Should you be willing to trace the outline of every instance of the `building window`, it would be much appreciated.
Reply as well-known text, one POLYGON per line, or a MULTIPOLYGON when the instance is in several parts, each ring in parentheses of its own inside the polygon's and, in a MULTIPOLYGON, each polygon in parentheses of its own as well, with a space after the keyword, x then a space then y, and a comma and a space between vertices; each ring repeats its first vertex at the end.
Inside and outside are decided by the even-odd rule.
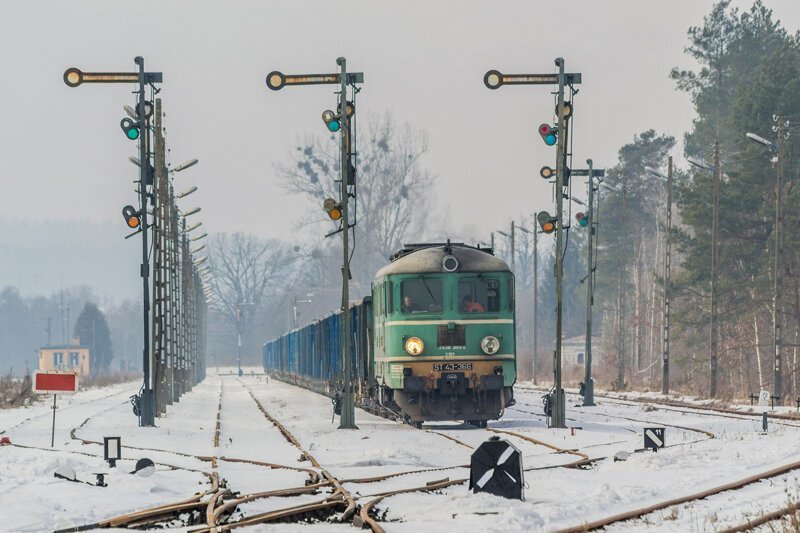
POLYGON ((54 352, 53 357, 53 364, 54 368, 60 368, 62 367, 64 363, 63 358, 63 352, 54 352))
POLYGON ((69 364, 70 368, 75 368, 79 366, 79 353, 77 352, 70 352, 69 355, 69 364))

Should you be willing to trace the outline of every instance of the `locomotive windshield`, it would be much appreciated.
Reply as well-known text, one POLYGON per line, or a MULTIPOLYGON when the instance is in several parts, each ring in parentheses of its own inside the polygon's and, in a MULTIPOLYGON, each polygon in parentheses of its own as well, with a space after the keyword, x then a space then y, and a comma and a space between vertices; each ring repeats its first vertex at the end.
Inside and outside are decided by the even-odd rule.
POLYGON ((500 301, 499 280, 493 279, 487 279, 480 275, 474 278, 466 278, 459 280, 458 291, 459 312, 467 313, 499 312, 500 308, 500 301))
POLYGON ((401 306, 403 313, 409 314, 431 312, 441 312, 443 299, 443 284, 442 279, 430 278, 420 276, 416 279, 410 279, 404 280, 401 284, 402 297, 401 302, 401 306))

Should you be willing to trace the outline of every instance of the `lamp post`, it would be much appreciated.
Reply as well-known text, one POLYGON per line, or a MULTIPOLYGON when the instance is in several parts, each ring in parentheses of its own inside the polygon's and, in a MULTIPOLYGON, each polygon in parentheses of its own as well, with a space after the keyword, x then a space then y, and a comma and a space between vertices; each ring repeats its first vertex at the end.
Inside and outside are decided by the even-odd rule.
POLYGON ((777 135, 777 144, 752 133, 746 133, 747 138, 768 148, 777 155, 773 160, 776 167, 775 218, 775 247, 773 289, 773 320, 774 354, 773 396, 779 403, 782 395, 782 336, 781 317, 782 257, 783 252, 781 236, 782 222, 782 207, 783 165, 785 142, 789 135, 787 128, 791 125, 789 121, 780 116, 774 115, 772 121, 776 123, 772 129, 777 135))
POLYGON ((515 223, 512 219, 510 229, 510 233, 498 230, 497 233, 505 237, 510 240, 511 256, 511 271, 515 273, 515 223))
POLYGON ((665 244, 665 254, 663 274, 663 316, 662 349, 662 394, 667 395, 669 392, 669 370, 670 332, 669 328, 670 320, 670 300, 669 289, 671 274, 671 239, 672 217, 672 191, 673 163, 672 156, 668 157, 668 171, 666 176, 654 168, 649 167, 645 167, 646 170, 656 176, 667 181, 666 229, 665 244))
POLYGON ((294 296, 293 301, 293 328, 296 329, 298 325, 298 314, 297 303, 312 303, 311 297, 313 297, 313 293, 307 293, 306 296, 309 299, 300 299, 296 296, 294 296))
POLYGON ((255 305, 251 302, 238 302, 236 309, 236 317, 237 339, 237 356, 238 376, 241 377, 243 373, 241 366, 241 349, 242 345, 241 326, 241 322, 240 318, 242 306, 250 306, 255 305))
MULTIPOLYGON (((534 241, 533 270, 533 344, 532 367, 532 380, 534 385, 536 385, 536 359, 538 348, 538 232, 529 230, 519 225, 520 230, 526 233, 533 235, 534 241)), ((536 220, 536 213, 534 213, 534 220, 536 220)))
POLYGON ((717 277, 718 259, 718 222, 719 200, 719 184, 721 172, 721 164, 719 152, 719 143, 715 141, 714 150, 714 165, 711 166, 704 162, 693 158, 686 158, 692 166, 713 172, 712 197, 711 266, 710 317, 710 361, 709 394, 712 398, 716 396, 717 382, 717 347, 718 343, 717 324, 717 289, 718 281, 717 277))

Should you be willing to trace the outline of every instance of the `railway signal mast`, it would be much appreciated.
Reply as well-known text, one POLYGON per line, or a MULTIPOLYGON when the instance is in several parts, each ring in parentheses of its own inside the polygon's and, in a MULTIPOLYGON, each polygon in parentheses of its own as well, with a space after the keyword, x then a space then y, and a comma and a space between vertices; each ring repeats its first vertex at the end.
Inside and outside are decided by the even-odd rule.
POLYGON ((145 427, 155 426, 155 396, 152 382, 149 321, 150 306, 149 283, 149 260, 147 202, 148 198, 147 186, 152 183, 152 167, 149 162, 150 130, 150 122, 149 118, 152 114, 152 103, 146 100, 145 86, 162 82, 163 76, 162 72, 145 72, 143 57, 138 56, 133 60, 138 67, 138 72, 95 73, 83 72, 76 68, 70 68, 65 71, 63 78, 66 85, 73 88, 86 83, 134 83, 138 85, 137 96, 136 119, 123 119, 120 125, 127 138, 131 140, 138 140, 140 168, 139 190, 140 204, 138 212, 126 206, 123 214, 129 227, 133 229, 139 228, 136 233, 141 232, 143 256, 140 273, 143 284, 143 375, 143 384, 139 398, 139 425, 145 427))
POLYGON ((565 428, 566 424, 564 391, 562 385, 562 350, 563 280, 563 257, 564 239, 563 210, 564 190, 569 178, 566 170, 567 153, 568 121, 572 113, 572 107, 570 102, 565 101, 565 87, 581 83, 581 73, 565 73, 565 63, 563 58, 557 58, 554 63, 558 69, 558 74, 503 74, 496 70, 489 70, 484 77, 484 83, 487 88, 494 90, 504 85, 557 85, 557 103, 556 107, 557 123, 555 127, 545 124, 539 125, 539 133, 547 146, 556 145, 556 217, 551 217, 547 212, 540 212, 537 217, 544 233, 556 232, 556 321, 554 363, 554 386, 549 399, 550 410, 550 427, 565 428))
POLYGON ((594 253, 594 241, 595 231, 598 226, 594 195, 595 188, 595 180, 601 181, 605 174, 604 169, 594 169, 592 159, 587 159, 587 169, 571 170, 571 176, 588 176, 588 190, 587 209, 585 213, 578 213, 577 220, 580 227, 588 227, 586 290, 585 357, 585 372, 583 386, 583 407, 595 406, 593 388, 594 382, 592 375, 592 314, 594 287, 595 264, 594 253))
POLYGON ((350 325, 349 292, 351 250, 349 241, 350 231, 356 225, 349 223, 348 199, 355 198, 355 169, 353 161, 355 143, 351 131, 351 123, 355 118, 355 96, 358 91, 356 84, 364 82, 363 72, 347 72, 345 57, 339 57, 336 61, 340 71, 331 74, 286 75, 278 71, 271 72, 267 75, 266 82, 269 88, 276 91, 290 85, 308 85, 331 84, 340 86, 337 112, 325 111, 322 115, 323 121, 330 133, 340 132, 340 200, 326 199, 323 206, 331 219, 342 223, 339 229, 326 235, 326 237, 341 232, 343 243, 342 290, 342 322, 341 334, 343 341, 343 387, 339 429, 358 429, 355 423, 355 402, 353 397, 350 325), (351 88, 352 100, 347 99, 348 84, 351 88))

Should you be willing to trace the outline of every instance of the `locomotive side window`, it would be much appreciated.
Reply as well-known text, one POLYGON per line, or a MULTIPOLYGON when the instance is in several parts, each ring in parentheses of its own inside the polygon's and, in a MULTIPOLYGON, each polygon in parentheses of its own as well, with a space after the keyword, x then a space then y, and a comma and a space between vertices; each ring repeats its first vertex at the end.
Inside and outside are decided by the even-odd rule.
POLYGON ((433 312, 441 312, 443 307, 443 284, 442 279, 430 278, 420 276, 416 279, 409 279, 401 281, 401 292, 402 296, 400 304, 402 312, 406 314, 433 312))
POLYGON ((499 288, 500 284, 499 280, 493 279, 488 279, 481 276, 474 278, 466 278, 459 281, 458 295, 459 311, 463 313, 499 312, 500 308, 500 292, 499 288))
POLYGON ((393 303, 393 286, 391 281, 386 281, 384 285, 384 292, 386 300, 385 311, 385 315, 387 316, 391 313, 394 308, 393 303))

